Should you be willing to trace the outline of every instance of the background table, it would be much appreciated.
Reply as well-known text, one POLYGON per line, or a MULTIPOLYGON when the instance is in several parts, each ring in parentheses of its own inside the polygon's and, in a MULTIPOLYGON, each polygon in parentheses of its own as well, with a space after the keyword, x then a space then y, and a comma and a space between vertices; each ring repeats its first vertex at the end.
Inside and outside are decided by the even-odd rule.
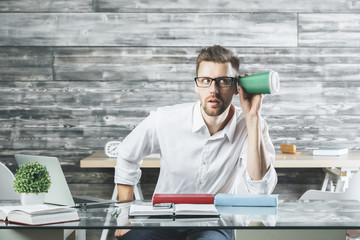
MULTIPOLYGON (((300 155, 286 154, 277 153, 275 157, 274 168, 324 168, 347 167, 360 167, 360 152, 349 152, 349 154, 340 156, 314 156, 309 152, 304 152, 300 155)), ((97 152, 85 158, 80 161, 80 168, 111 168, 115 167, 116 163, 116 158, 110 158, 106 156, 104 152, 97 152)), ((141 168, 160 168, 160 154, 151 154, 143 159, 143 164, 142 162, 141 168)))
MULTIPOLYGON (((349 181, 355 171, 358 171, 360 164, 360 151, 355 152, 349 152, 349 154, 338 156, 313 156, 311 152, 303 152, 299 155, 277 153, 275 157, 274 168, 323 168, 326 173, 321 190, 325 191, 329 183, 330 185, 330 191, 344 191, 348 186, 349 181)), ((102 152, 98 152, 80 161, 80 168, 113 168, 116 164, 116 158, 109 158, 102 152)), ((151 154, 143 159, 141 168, 160 168, 160 154, 151 154)), ((143 199, 140 183, 135 188, 135 195, 136 199, 143 199)), ((114 195, 116 191, 113 191, 113 199, 117 197, 114 195)))

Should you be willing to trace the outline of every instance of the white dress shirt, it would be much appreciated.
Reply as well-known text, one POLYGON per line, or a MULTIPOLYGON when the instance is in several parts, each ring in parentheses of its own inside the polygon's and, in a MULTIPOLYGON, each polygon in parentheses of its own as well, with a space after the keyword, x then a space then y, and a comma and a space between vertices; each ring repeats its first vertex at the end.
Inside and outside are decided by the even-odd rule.
POLYGON ((140 167, 143 157, 155 152, 160 152, 160 173, 154 193, 210 193, 215 194, 221 192, 232 193, 271 194, 277 182, 277 176, 273 164, 275 156, 275 151, 269 136, 267 126, 264 119, 259 120, 264 141, 265 154, 270 158, 272 164, 262 180, 255 181, 251 179, 246 169, 247 155, 247 132, 244 116, 239 107, 235 107, 235 113, 224 129, 211 136, 200 112, 200 102, 183 104, 167 107, 162 107, 153 112, 143 121, 123 140, 118 149, 117 164, 115 168, 115 183, 130 185, 134 185, 140 180, 141 174, 140 167))

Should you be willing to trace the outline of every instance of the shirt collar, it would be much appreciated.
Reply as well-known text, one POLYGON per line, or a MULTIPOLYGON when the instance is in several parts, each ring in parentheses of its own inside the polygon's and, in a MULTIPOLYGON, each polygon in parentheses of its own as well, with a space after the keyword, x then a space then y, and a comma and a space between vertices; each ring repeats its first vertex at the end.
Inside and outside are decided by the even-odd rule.
MULTIPOLYGON (((234 114, 232 118, 224 128, 220 131, 215 134, 210 138, 215 139, 222 138, 226 135, 231 143, 233 141, 236 129, 236 125, 237 119, 239 116, 239 112, 233 104, 232 106, 234 109, 234 114)), ((193 112, 193 119, 192 132, 196 132, 205 127, 207 127, 205 122, 201 114, 200 106, 200 102, 197 102, 194 107, 193 112)))

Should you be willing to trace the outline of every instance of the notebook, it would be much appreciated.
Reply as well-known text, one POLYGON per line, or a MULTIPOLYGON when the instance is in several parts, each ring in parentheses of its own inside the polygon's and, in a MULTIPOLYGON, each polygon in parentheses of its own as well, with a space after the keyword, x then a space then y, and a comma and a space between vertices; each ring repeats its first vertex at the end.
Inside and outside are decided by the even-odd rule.
POLYGON ((63 205, 75 207, 80 207, 100 205, 114 203, 117 201, 88 197, 83 197, 75 196, 73 197, 71 193, 58 159, 57 157, 42 156, 38 156, 21 154, 15 154, 14 156, 16 161, 19 166, 22 164, 29 162, 37 162, 47 167, 52 183, 48 191, 45 195, 45 203, 53 204, 58 205, 63 205))

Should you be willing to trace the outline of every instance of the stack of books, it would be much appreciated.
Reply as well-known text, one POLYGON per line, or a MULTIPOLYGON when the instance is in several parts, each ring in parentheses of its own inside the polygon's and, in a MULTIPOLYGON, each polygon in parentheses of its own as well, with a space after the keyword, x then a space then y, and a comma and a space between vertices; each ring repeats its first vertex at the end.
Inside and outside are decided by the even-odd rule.
POLYGON ((233 214, 237 214, 235 210, 240 210, 240 214, 245 213, 254 213, 254 209, 259 213, 267 215, 268 214, 276 214, 276 210, 278 205, 278 194, 266 195, 256 195, 244 194, 238 195, 221 193, 215 195, 211 194, 154 194, 152 201, 147 203, 141 202, 134 202, 130 207, 129 216, 134 217, 140 217, 148 216, 155 217, 182 218, 186 217, 197 218, 212 218, 220 216, 219 209, 226 211, 233 211, 233 214))
POLYGON ((338 156, 348 154, 348 148, 333 148, 325 147, 321 147, 313 150, 313 155, 316 156, 338 156))
POLYGON ((152 203, 134 202, 130 207, 129 216, 135 217, 142 216, 150 216, 176 218, 182 218, 186 217, 197 218, 210 218, 219 217, 219 213, 216 208, 214 204, 214 194, 154 194, 152 203))

